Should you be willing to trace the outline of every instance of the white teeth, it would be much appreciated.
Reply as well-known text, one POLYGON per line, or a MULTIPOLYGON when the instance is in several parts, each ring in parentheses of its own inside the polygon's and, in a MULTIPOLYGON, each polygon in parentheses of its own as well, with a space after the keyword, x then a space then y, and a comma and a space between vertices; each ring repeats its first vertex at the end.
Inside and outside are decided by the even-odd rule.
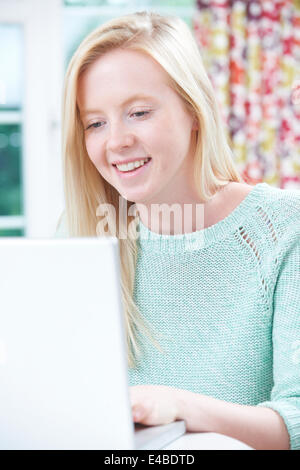
POLYGON ((129 164, 116 165, 117 169, 124 172, 129 171, 130 171, 141 166, 146 162, 149 161, 150 158, 148 158, 146 159, 137 161, 128 163, 129 164))

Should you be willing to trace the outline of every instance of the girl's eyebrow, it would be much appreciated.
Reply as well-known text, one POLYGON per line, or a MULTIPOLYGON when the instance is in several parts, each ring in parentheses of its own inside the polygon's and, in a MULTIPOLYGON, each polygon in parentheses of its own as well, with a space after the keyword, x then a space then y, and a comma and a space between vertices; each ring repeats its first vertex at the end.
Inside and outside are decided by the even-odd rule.
MULTIPOLYGON (((126 99, 122 104, 121 102, 121 106, 124 106, 136 100, 141 99, 155 100, 153 96, 151 96, 143 94, 136 94, 126 99)), ((84 110, 80 113, 82 116, 86 116, 86 115, 95 113, 104 112, 100 109, 86 109, 88 110, 84 110)))

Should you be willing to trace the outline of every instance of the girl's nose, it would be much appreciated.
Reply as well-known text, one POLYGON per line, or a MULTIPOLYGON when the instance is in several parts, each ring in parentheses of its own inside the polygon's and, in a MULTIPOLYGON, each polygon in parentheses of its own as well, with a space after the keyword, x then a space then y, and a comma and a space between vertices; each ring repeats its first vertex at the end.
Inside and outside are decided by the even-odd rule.
POLYGON ((117 152, 121 149, 125 147, 129 147, 133 145, 135 138, 134 136, 125 125, 115 125, 110 128, 107 144, 107 150, 113 152, 117 152))

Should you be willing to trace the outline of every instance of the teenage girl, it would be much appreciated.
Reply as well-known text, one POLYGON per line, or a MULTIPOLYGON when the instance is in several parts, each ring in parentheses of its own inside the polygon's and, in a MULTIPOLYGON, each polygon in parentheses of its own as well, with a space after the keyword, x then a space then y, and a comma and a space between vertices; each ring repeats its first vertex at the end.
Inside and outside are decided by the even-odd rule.
POLYGON ((66 208, 59 227, 71 236, 118 236, 122 274, 122 292, 128 348, 128 369, 133 420, 148 425, 157 425, 184 418, 188 431, 216 432, 236 438, 256 449, 300 449, 300 192, 276 188, 263 183, 252 186, 245 183, 236 169, 213 88, 206 74, 198 47, 188 26, 180 19, 147 12, 139 12, 108 21, 86 37, 75 52, 66 73, 63 109, 63 149, 66 208))

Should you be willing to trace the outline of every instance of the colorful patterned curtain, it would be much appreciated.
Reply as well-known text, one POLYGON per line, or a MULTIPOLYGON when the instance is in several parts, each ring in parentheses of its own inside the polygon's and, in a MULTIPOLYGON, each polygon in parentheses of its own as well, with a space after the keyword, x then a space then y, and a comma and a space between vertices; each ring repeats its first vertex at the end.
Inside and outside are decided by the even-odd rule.
POLYGON ((264 181, 279 188, 300 189, 300 104, 299 93, 293 92, 293 85, 300 84, 300 0, 244 0, 197 0, 197 11, 193 20, 193 28, 207 70, 216 92, 227 128, 238 169, 247 183, 254 184, 264 181))

